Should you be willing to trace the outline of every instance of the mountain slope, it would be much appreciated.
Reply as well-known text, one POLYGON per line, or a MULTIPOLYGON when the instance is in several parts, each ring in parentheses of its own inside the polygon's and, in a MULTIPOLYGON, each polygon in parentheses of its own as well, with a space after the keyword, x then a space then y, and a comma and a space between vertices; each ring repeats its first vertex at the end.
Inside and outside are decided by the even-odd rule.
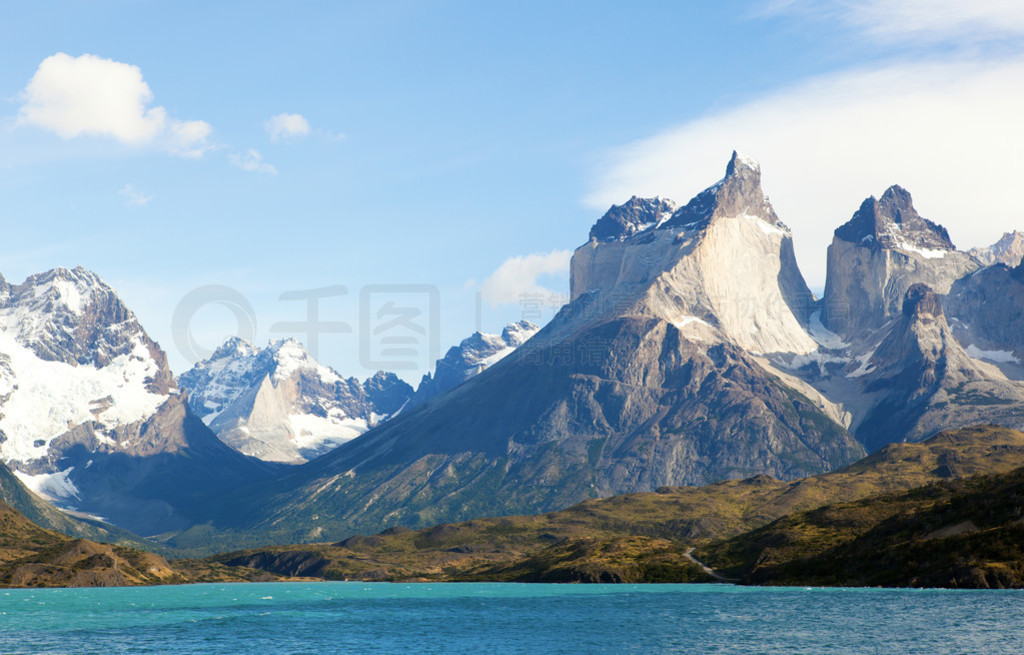
POLYGON ((946 321, 939 297, 922 283, 908 289, 900 316, 866 361, 867 367, 860 381, 874 401, 855 429, 859 439, 870 451, 895 441, 916 441, 939 430, 985 421, 1024 428, 1024 387, 1007 379, 995 366, 971 358, 956 340, 946 321))
POLYGON ((155 544, 141 539, 137 535, 113 525, 90 519, 77 517, 67 514, 35 495, 4 465, 0 463, 0 500, 41 528, 75 538, 81 538, 144 549, 153 549, 155 544))
POLYGON ((1003 264, 1011 268, 1018 266, 1024 259, 1024 232, 1016 231, 1004 233, 1000 239, 992 245, 987 247, 970 249, 968 253, 973 256, 984 266, 992 266, 996 264, 1003 264))
POLYGON ((954 329, 960 339, 974 356, 993 362, 1018 379, 1024 378, 1024 371, 1020 367, 1024 357, 1024 261, 1013 268, 998 264, 981 270, 956 282, 943 302, 947 313, 954 322, 954 329))

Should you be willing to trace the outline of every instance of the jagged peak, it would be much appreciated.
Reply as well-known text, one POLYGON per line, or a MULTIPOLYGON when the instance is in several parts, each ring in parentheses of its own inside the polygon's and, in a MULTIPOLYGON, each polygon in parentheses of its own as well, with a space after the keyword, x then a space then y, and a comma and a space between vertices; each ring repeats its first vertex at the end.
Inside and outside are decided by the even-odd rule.
POLYGON ((1006 232, 991 246, 971 248, 967 253, 973 256, 982 264, 986 266, 997 264, 1004 264, 1012 268, 1018 266, 1024 259, 1024 232, 1016 230, 1010 232, 1006 232))
POLYGON ((246 357, 251 356, 255 353, 256 349, 249 341, 237 336, 233 336, 228 338, 225 342, 214 351, 209 360, 217 360, 227 358, 246 357))
POLYGON ((956 249, 945 227, 920 216, 914 207, 911 194, 899 185, 891 185, 878 200, 873 195, 864 201, 849 221, 835 230, 835 237, 848 242, 874 248, 896 249, 930 255, 932 251, 951 251, 956 249))
POLYGON ((726 178, 743 173, 748 171, 760 175, 760 163, 755 159, 735 149, 726 169, 726 178))
POLYGON ((684 206, 677 210, 668 221, 663 224, 667 228, 704 228, 713 218, 722 217, 754 216, 782 229, 787 229, 775 213, 761 187, 761 175, 760 164, 754 159, 737 151, 733 151, 723 179, 699 193, 684 206))
POLYGON ((591 228, 589 238, 601 241, 611 241, 622 240, 651 227, 667 219, 677 208, 675 203, 671 200, 659 197, 642 198, 635 195, 621 205, 613 205, 591 228))
POLYGON ((508 345, 517 347, 526 341, 541 328, 529 320, 521 320, 505 326, 502 331, 501 337, 508 345))

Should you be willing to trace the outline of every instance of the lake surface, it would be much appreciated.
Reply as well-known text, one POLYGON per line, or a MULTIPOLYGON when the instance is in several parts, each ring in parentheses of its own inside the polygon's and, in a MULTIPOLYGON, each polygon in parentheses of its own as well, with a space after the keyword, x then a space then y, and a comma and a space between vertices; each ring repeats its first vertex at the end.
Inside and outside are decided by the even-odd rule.
POLYGON ((0 653, 167 653, 171 654, 344 653, 679 653, 846 654, 887 653, 1024 653, 1024 593, 1013 591, 751 588, 715 585, 388 584, 384 583, 317 583, 224 584, 115 589, 0 590, 0 653))

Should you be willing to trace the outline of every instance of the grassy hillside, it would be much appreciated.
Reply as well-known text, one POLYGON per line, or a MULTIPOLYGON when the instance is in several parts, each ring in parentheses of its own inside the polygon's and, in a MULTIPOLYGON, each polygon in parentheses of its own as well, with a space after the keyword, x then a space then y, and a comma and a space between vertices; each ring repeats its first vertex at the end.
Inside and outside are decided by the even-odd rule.
POLYGON ((794 514, 743 535, 698 549, 699 558, 746 584, 877 586, 928 586, 986 588, 1024 588, 1024 468, 1007 473, 931 484, 905 493, 883 495, 794 514))
POLYGON ((739 535, 793 513, 882 494, 898 494, 920 486, 984 473, 1007 472, 1024 465, 1024 433, 999 427, 986 426, 945 432, 919 444, 894 444, 841 471, 786 483, 763 476, 702 487, 663 488, 654 493, 633 494, 581 503, 565 510, 536 516, 487 518, 417 530, 394 528, 373 536, 356 536, 334 544, 298 545, 256 549, 214 556, 209 562, 253 567, 288 576, 303 575, 333 579, 427 580, 694 581, 710 579, 710 575, 687 557, 688 548, 739 535))
POLYGON ((128 586, 193 582, 224 582, 279 578, 266 572, 199 562, 177 562, 170 564, 160 555, 132 548, 70 537, 38 526, 4 501, 0 501, 0 587, 128 586))

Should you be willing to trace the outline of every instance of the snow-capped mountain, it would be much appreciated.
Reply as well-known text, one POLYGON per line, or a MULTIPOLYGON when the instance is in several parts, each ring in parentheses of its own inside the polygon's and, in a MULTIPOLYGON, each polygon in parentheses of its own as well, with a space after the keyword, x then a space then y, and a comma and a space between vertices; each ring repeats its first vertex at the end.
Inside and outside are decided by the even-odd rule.
POLYGON ((475 376, 510 354, 535 334, 540 328, 529 321, 522 320, 506 326, 500 335, 476 332, 448 350, 444 358, 437 361, 434 372, 424 376, 417 388, 413 403, 418 404, 455 387, 475 376))
POLYGON ((984 266, 991 266, 997 264, 1003 264, 1011 268, 1018 266, 1024 258, 1024 232, 1016 231, 1004 233, 998 241, 990 246, 969 249, 968 253, 973 256, 984 266))
POLYGON ((125 440, 127 428, 153 415, 169 398, 174 384, 164 355, 113 291, 97 275, 81 268, 71 270, 59 268, 30 277, 15 287, 0 279, 0 459, 22 474, 55 473, 54 464, 66 450, 80 441, 68 433, 77 426, 89 426, 82 438, 112 450, 129 450, 140 445, 125 440))
POLYGON ((109 285, 94 273, 80 267, 72 270, 60 268, 29 277, 22 284, 12 285, 0 278, 0 457, 26 485, 60 507, 106 518, 144 535, 189 526, 189 504, 201 492, 223 492, 227 487, 263 479, 271 470, 231 451, 186 411, 166 362, 166 357, 109 285))
POLYGON ((317 362, 298 341, 287 339, 272 342, 265 348, 258 348, 239 338, 231 338, 208 358, 179 377, 179 384, 188 395, 190 407, 226 443, 242 453, 268 461, 295 463, 307 461, 359 435, 401 409, 413 395, 413 389, 393 374, 380 372, 364 382, 351 378, 344 378, 332 369, 317 362))

